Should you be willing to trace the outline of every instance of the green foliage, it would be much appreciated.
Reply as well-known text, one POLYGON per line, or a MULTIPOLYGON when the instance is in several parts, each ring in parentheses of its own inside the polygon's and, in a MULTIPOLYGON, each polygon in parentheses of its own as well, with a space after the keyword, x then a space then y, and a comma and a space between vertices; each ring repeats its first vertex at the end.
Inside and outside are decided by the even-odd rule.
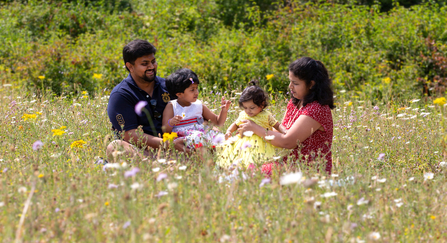
MULTIPOLYGON (((137 38, 147 39, 158 48, 159 75, 166 76, 179 67, 189 67, 199 74, 204 86, 225 88, 244 87, 251 79, 257 79, 270 93, 287 92, 287 67, 290 62, 301 56, 309 56, 321 60, 328 68, 336 91, 347 90, 342 95, 355 94, 372 99, 401 99, 416 93, 422 94, 423 87, 430 89, 443 82, 447 75, 445 62, 447 55, 446 7, 430 3, 406 8, 398 6, 385 13, 381 12, 379 6, 304 3, 297 1, 270 3, 259 1, 236 2, 196 0, 192 1, 170 0, 155 1, 129 1, 131 12, 114 10, 100 6, 102 2, 60 1, 38 2, 30 1, 26 4, 15 2, 2 5, 0 39, 5 46, 0 51, 0 76, 4 83, 12 83, 17 87, 26 87, 29 91, 50 89, 58 94, 79 90, 111 89, 127 75, 123 66, 121 54, 123 46, 131 40, 137 38), (236 13, 242 5, 246 6, 244 13, 236 13), (93 74, 102 74, 102 79, 93 79, 93 74), (273 78, 267 80, 266 76, 273 74, 273 78), (43 82, 38 76, 45 76, 43 82), (235 4, 233 8, 226 5, 235 4)), ((103 5, 118 6, 118 1, 109 1, 103 5)), ((441 89, 436 95, 443 94, 441 89)))
POLYGON ((302 0, 299 2, 305 3, 310 2, 317 3, 321 3, 325 2, 333 4, 338 4, 357 5, 372 6, 376 5, 380 6, 380 10, 383 12, 391 11, 390 10, 397 6, 402 6, 407 8, 411 7, 415 5, 418 5, 426 3, 436 3, 441 5, 445 5, 446 1, 444 0, 302 0))
POLYGON ((76 5, 83 5, 87 7, 98 8, 106 11, 113 12, 132 11, 132 5, 130 0, 47 0, 43 1, 35 0, 0 0, 0 4, 7 3, 18 3, 30 5, 35 6, 42 4, 42 2, 56 5, 59 6, 62 4, 69 3, 76 5))
POLYGON ((232 1, 222 0, 216 0, 218 17, 226 26, 239 28, 240 27, 251 27, 255 25, 261 25, 267 23, 267 18, 263 17, 269 10, 274 10, 275 8, 281 1, 277 2, 270 0, 236 0, 232 1))

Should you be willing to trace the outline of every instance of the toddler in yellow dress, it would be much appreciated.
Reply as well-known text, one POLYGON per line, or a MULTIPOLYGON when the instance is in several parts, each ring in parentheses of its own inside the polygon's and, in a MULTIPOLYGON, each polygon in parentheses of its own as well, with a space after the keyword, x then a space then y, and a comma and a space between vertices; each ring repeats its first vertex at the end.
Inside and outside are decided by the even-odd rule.
POLYGON ((268 105, 268 95, 264 90, 252 82, 253 85, 246 88, 242 93, 239 100, 239 107, 244 110, 241 111, 237 120, 230 125, 226 132, 225 137, 226 141, 222 146, 218 147, 220 153, 218 154, 217 165, 224 168, 230 167, 234 164, 239 164, 246 168, 252 165, 259 165, 266 161, 271 161, 273 157, 278 156, 276 147, 267 142, 262 138, 250 132, 246 132, 232 137, 233 132, 235 132, 243 120, 250 120, 263 127, 267 130, 274 128, 281 133, 285 133, 285 129, 274 117, 270 112, 264 110, 268 105))

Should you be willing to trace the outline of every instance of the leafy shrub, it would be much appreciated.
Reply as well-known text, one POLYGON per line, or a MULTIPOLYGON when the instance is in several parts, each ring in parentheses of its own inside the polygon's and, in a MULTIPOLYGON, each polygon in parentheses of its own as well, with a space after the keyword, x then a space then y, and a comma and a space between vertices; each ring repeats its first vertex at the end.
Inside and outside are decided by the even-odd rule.
POLYGON ((324 62, 330 72, 336 91, 347 90, 341 96, 378 99, 404 98, 421 92, 423 84, 445 78, 444 62, 446 55, 447 35, 445 30, 446 22, 446 7, 428 4, 414 6, 409 9, 398 7, 386 13, 382 13, 377 6, 358 6, 334 4, 301 4, 300 0, 275 5, 275 9, 270 9, 262 12, 258 6, 248 10, 245 14, 255 14, 251 28, 229 28, 222 20, 218 12, 220 2, 200 1, 161 0, 156 2, 148 1, 132 1, 133 13, 112 12, 99 8, 90 8, 77 2, 45 3, 41 5, 10 3, 0 9, 3 27, 0 31, 0 37, 5 47, 0 50, 0 67, 2 79, 22 87, 29 87, 30 91, 37 89, 50 89, 55 93, 112 88, 128 74, 123 67, 121 54, 123 46, 134 38, 147 39, 158 48, 159 75, 166 76, 179 67, 188 67, 197 72, 205 87, 215 87, 219 89, 231 89, 245 86, 251 79, 257 79, 270 93, 287 92, 287 65, 300 56, 310 56, 324 62), (102 74, 101 78, 93 78, 95 74, 102 74), (260 19, 267 19, 265 23, 259 23, 260 19), (435 44, 427 44, 429 40, 435 44), (43 80, 38 76, 46 76, 43 80))
POLYGON ((398 6, 402 6, 408 8, 417 5, 423 4, 429 2, 431 3, 444 4, 446 3, 445 0, 302 0, 300 1, 305 3, 310 2, 317 3, 326 2, 331 3, 351 5, 359 5, 372 6, 377 5, 375 6, 380 6, 380 10, 381 12, 385 12, 389 11, 394 8, 392 7, 398 6))
POLYGON ((90 11, 90 8, 82 5, 70 4, 64 4, 37 5, 30 4, 21 7, 21 11, 28 13, 17 20, 17 27, 28 31, 33 40, 37 40, 55 38, 61 38, 68 36, 75 40, 79 35, 87 33, 93 33, 95 30, 105 28, 104 17, 104 13, 96 11, 90 11))

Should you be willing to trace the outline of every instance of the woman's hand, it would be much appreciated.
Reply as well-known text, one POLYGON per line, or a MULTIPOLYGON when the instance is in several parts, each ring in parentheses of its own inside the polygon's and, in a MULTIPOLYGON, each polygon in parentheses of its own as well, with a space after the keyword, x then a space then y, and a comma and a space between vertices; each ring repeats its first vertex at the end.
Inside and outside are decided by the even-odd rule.
POLYGON ((241 135, 242 134, 247 131, 252 131, 259 136, 262 136, 259 131, 264 131, 264 129, 260 126, 258 125, 254 122, 250 120, 244 120, 243 119, 242 124, 239 125, 238 131, 241 135))

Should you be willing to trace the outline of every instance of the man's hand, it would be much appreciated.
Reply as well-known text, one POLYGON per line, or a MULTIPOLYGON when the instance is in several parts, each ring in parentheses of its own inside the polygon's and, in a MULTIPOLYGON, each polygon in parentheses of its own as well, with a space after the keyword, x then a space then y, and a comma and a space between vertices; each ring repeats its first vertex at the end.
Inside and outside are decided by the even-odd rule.
POLYGON ((159 148, 163 140, 161 138, 146 134, 141 131, 138 132, 137 129, 131 129, 133 130, 125 131, 123 138, 123 140, 129 143, 134 143, 137 147, 146 146, 154 148, 159 148), (139 146, 137 145, 140 144, 139 146))
POLYGON ((177 150, 182 152, 189 153, 192 151, 186 147, 184 143, 185 139, 183 138, 179 138, 173 141, 174 147, 177 150))

